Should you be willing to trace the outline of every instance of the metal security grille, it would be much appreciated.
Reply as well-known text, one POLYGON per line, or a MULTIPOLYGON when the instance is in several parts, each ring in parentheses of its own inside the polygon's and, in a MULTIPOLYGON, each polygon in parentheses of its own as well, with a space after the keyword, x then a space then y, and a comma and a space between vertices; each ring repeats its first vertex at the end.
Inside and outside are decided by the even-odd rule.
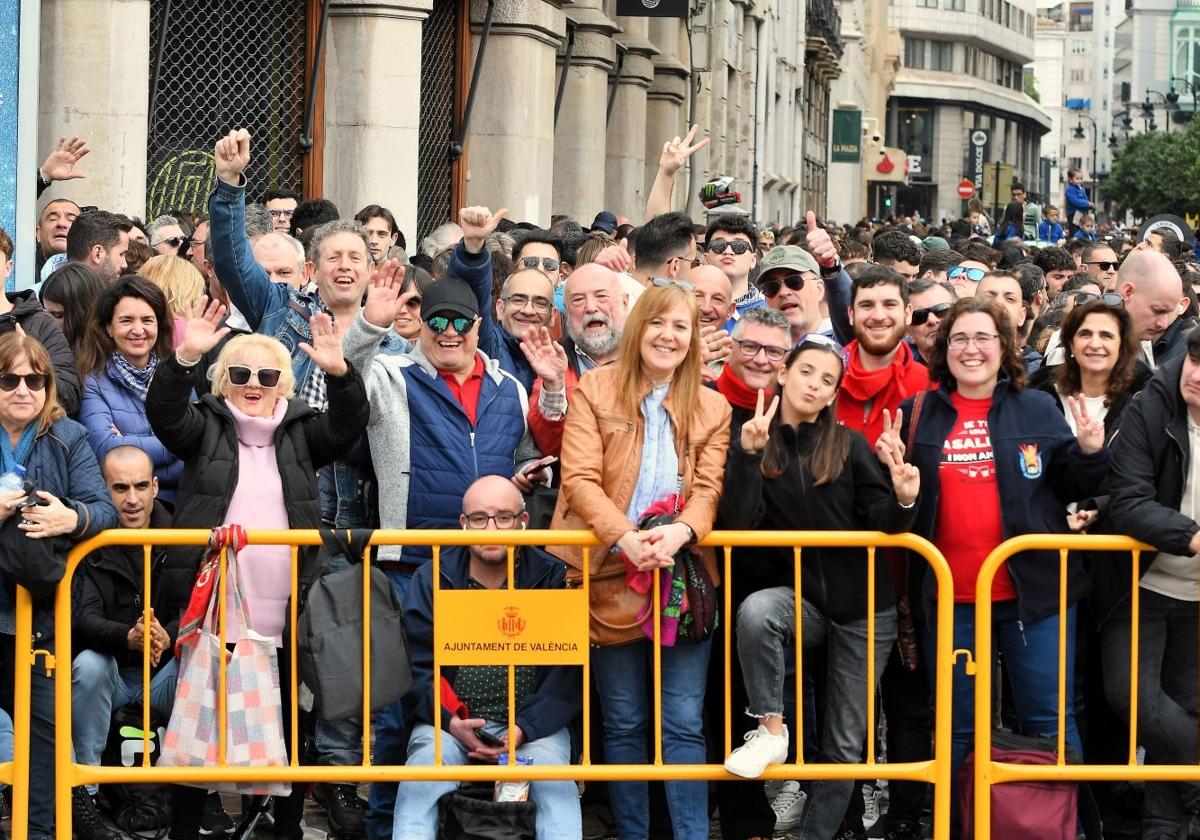
POLYGON ((252 163, 247 173, 248 195, 254 198, 273 186, 302 191, 303 159, 297 149, 302 127, 306 46, 306 0, 151 0, 150 46, 151 80, 147 169, 147 218, 152 218, 169 209, 202 212, 213 181, 212 148, 217 137, 233 128, 246 127, 252 134, 252 163))
POLYGON ((458 19, 456 0, 435 0, 430 15, 423 25, 422 41, 418 181, 418 232, 412 248, 434 228, 451 218, 452 176, 449 150, 455 127, 455 119, 458 19))

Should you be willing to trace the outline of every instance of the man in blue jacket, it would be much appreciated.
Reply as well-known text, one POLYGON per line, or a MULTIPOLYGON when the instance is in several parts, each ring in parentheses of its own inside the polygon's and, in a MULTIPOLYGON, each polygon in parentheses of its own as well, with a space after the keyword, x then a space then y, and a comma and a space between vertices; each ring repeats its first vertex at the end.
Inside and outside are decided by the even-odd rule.
MULTIPOLYGON (((404 702, 406 716, 414 725, 410 739, 407 765, 433 765, 435 719, 442 728, 441 753, 445 765, 461 765, 471 761, 493 763, 509 751, 507 666, 442 666, 442 709, 433 709, 433 622, 432 565, 425 565, 416 573, 403 604, 413 670, 413 685, 404 702), (480 729, 504 743, 491 746, 477 735, 480 729)), ((572 745, 570 726, 581 712, 581 672, 573 666, 517 666, 515 670, 516 756, 531 759, 534 765, 563 765, 571 763, 572 745)), ((463 497, 460 521, 463 529, 524 529, 529 521, 522 496, 511 482, 499 476, 487 476, 474 482, 463 497)), ((447 549, 442 553, 440 589, 503 589, 507 582, 507 547, 493 545, 447 549)), ((457 787, 455 782, 403 782, 398 786, 393 833, 395 840, 424 840, 436 836, 439 798, 457 787)), ((537 840, 553 840, 583 836, 577 786, 571 781, 534 781, 529 796, 537 804, 536 831, 537 840)), ((538 548, 522 547, 515 550, 514 571, 516 589, 563 589, 566 566, 538 548)))

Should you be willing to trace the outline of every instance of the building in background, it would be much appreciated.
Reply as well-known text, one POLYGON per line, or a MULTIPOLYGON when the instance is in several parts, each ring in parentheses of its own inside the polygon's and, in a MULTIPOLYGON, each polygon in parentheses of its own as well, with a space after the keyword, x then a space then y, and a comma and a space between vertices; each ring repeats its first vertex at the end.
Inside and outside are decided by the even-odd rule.
MULTIPOLYGON (((1008 164, 1005 175, 1028 185, 1038 182, 1041 137, 1051 129, 1051 118, 1023 89, 1023 66, 1034 53, 1035 7, 1031 0, 896 0, 889 8, 889 24, 898 30, 903 43, 901 63, 888 104, 885 136, 889 145, 902 148, 908 160, 908 182, 895 188, 894 209, 903 214, 917 213, 934 221, 961 217, 965 206, 957 187, 962 180, 977 181, 976 165, 1008 164)), ((999 196, 986 196, 993 204, 1008 202, 1007 184, 1002 184, 999 196)))
POLYGON ((1032 75, 1032 84, 1040 103, 1050 120, 1050 130, 1042 136, 1040 147, 1040 172, 1036 187, 1030 186, 1052 203, 1057 204, 1061 202, 1065 172, 1063 165, 1066 155, 1064 125, 1070 115, 1066 113, 1066 64, 1068 44, 1066 25, 1040 9, 1035 24, 1035 61, 1026 67, 1026 73, 1032 75))

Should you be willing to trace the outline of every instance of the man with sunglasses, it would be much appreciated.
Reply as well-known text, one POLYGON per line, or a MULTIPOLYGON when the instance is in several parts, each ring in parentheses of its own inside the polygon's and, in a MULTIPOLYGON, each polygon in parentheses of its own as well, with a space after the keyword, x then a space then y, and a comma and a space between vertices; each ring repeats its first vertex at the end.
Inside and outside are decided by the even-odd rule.
POLYGON ((827 287, 821 277, 821 268, 811 253, 797 246, 775 246, 762 260, 762 270, 756 282, 766 301, 768 307, 780 311, 791 324, 791 341, 793 345, 806 335, 818 332, 822 323, 821 304, 825 297, 827 287))
POLYGON ((907 331, 907 339, 912 349, 915 359, 927 364, 936 340, 938 328, 942 319, 957 299, 954 287, 948 282, 936 282, 925 279, 919 279, 909 284, 909 302, 912 309, 912 316, 907 331))
POLYGON ((707 227, 705 237, 705 262, 720 269, 728 278, 732 287, 734 310, 725 327, 731 331, 738 318, 750 309, 765 306, 766 302, 759 290, 749 285, 749 275, 757 263, 758 234, 754 226, 746 217, 731 214, 723 214, 713 219, 707 227))
POLYGON ((963 260, 958 264, 948 269, 946 273, 946 279, 954 288, 958 298, 975 296, 978 285, 992 268, 988 265, 975 260, 963 260))
POLYGON ((512 256, 515 271, 530 269, 541 271, 555 288, 560 281, 562 274, 563 241, 561 237, 548 230, 528 230, 517 242, 513 249, 512 256))
POLYGON ((162 215, 151 221, 148 226, 150 235, 150 245, 158 255, 178 256, 181 248, 188 240, 178 220, 174 217, 167 215, 162 215))
POLYGON ((1103 291, 1107 292, 1116 291, 1118 271, 1121 264, 1114 250, 1107 243, 1094 243, 1084 247, 1081 254, 1081 268, 1088 273, 1096 277, 1103 291))

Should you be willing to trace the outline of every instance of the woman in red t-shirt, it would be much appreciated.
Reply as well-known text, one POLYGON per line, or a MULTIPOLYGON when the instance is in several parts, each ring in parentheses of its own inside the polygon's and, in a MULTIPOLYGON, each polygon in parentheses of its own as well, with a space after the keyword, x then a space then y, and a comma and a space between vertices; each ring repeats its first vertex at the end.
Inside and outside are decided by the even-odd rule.
MULTIPOLYGON (((1067 504, 1103 491, 1108 461, 1102 420, 1089 415, 1084 400, 1067 400, 1077 430, 1074 434, 1049 393, 1025 389, 1019 343, 1006 313, 992 301, 966 297, 956 302, 941 324, 930 361, 931 377, 940 387, 924 396, 908 458, 920 470, 922 491, 914 531, 932 540, 949 562, 954 582, 955 648, 974 648, 975 591, 979 570, 991 550, 1006 539, 1026 533, 1067 532, 1067 504)), ((1029 734, 1057 736, 1057 707, 1059 566, 1057 552, 1022 552, 996 574, 991 592, 996 647, 1004 658, 1020 727, 1029 734)), ((965 757, 973 732, 973 681, 959 664, 955 669, 952 760, 956 768, 965 757)), ((1067 674, 1074 670, 1074 603, 1085 593, 1087 580, 1074 560, 1068 573, 1067 674)), ((924 607, 926 616, 925 659, 934 678, 933 579, 926 575, 924 607)), ((1066 697, 1066 739, 1080 750, 1071 696, 1066 697)), ((903 405, 904 418, 913 418, 914 398, 903 405)))

